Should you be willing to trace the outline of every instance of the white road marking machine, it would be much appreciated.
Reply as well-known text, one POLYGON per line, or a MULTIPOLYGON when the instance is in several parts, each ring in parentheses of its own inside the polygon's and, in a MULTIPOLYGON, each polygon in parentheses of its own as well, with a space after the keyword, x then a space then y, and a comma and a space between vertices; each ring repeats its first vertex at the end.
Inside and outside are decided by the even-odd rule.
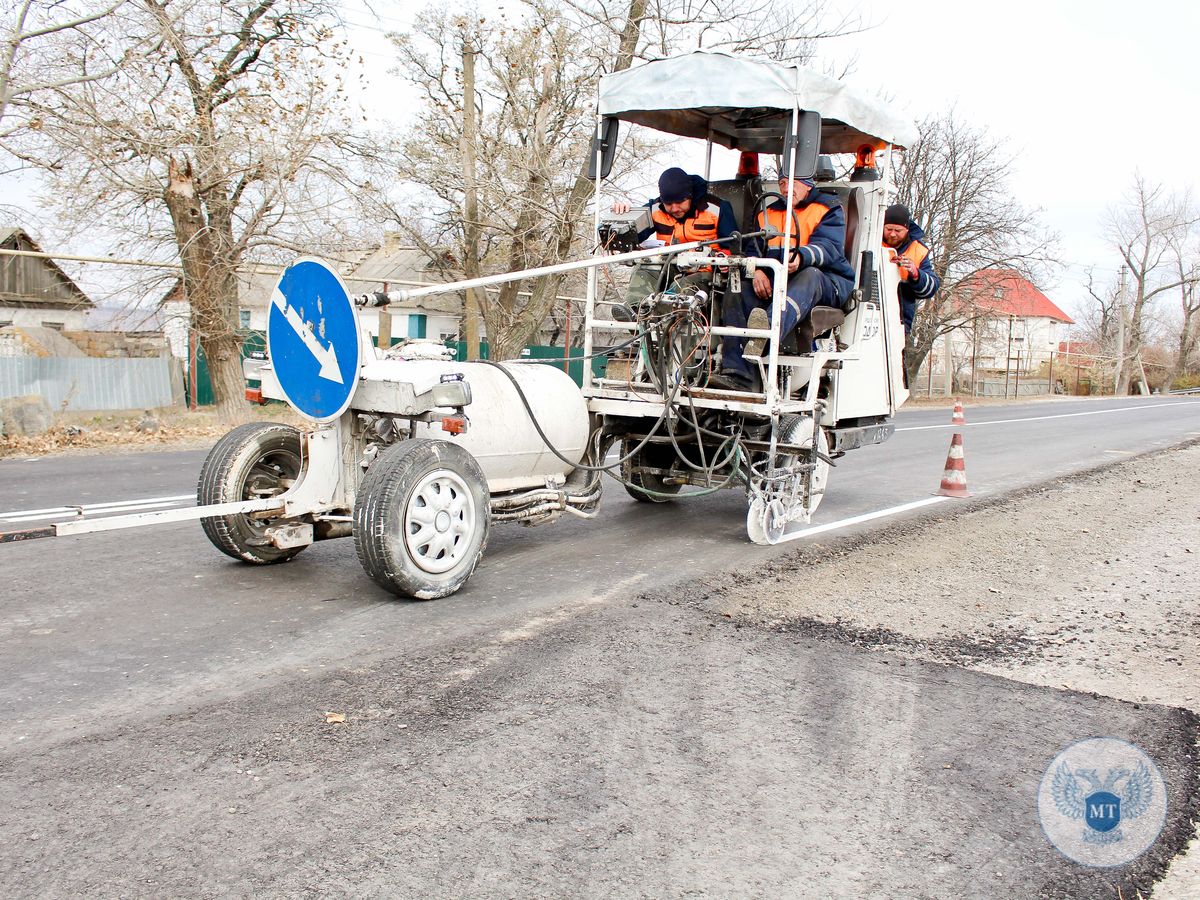
MULTIPOLYGON (((376 582, 398 595, 426 599, 452 594, 470 578, 484 550, 492 522, 542 524, 568 514, 591 518, 600 501, 602 474, 616 476, 635 499, 652 503, 733 486, 748 492, 747 531, 756 544, 788 540, 790 524, 808 522, 823 497, 833 460, 850 449, 890 437, 889 418, 907 397, 901 359, 904 337, 897 298, 898 268, 885 260, 881 240, 891 150, 912 140, 912 125, 893 117, 883 103, 855 95, 839 82, 805 70, 713 53, 695 53, 649 63, 600 80, 592 164, 598 198, 613 160, 621 120, 709 143, 746 152, 775 154, 784 167, 839 197, 847 218, 846 254, 856 274, 856 289, 844 309, 818 309, 793 335, 780 335, 784 265, 750 255, 742 240, 725 241, 732 255, 714 254, 714 242, 695 242, 614 254, 604 250, 582 261, 410 290, 350 297, 335 272, 318 260, 302 259, 283 273, 269 313, 269 365, 262 371, 264 397, 286 400, 315 425, 310 431, 264 422, 237 427, 213 447, 199 476, 198 508, 59 524, 54 532, 71 534, 195 517, 221 552, 253 564, 287 561, 316 540, 353 535, 361 564, 376 582), (359 327, 356 305, 378 305, 574 270, 588 270, 584 358, 610 357, 603 377, 586 365, 582 392, 564 372, 548 365, 456 361, 434 342, 413 342, 382 352, 359 327), (763 388, 751 391, 717 390, 708 384, 725 337, 770 338, 769 349, 754 358, 763 388), (721 311, 760 267, 776 272, 771 329, 727 326, 721 311), (598 303, 597 268, 649 263, 663 266, 658 290, 624 304, 598 303), (822 153, 857 155, 849 178, 836 178, 822 153), (706 272, 704 290, 674 290, 672 276, 706 272), (605 461, 612 446, 620 447, 618 461, 605 461)), ((756 231, 755 211, 780 195, 764 192, 756 177, 711 183, 712 192, 733 201, 744 233, 756 231)), ((627 226, 620 221, 603 221, 596 202, 594 226, 609 247, 627 226)), ((793 231, 789 220, 781 236, 786 247, 793 231)))

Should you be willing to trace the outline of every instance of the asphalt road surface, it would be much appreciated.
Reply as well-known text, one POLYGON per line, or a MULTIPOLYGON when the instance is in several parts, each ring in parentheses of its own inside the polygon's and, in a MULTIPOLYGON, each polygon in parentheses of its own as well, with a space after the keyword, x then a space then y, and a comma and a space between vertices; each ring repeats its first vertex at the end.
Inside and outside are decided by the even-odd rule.
MULTIPOLYGON (((4 596, 0 602, 0 798, 11 815, 0 829, 0 884, 7 894, 214 895, 223 893, 709 895, 948 896, 1097 896, 1096 872, 1065 863, 1040 836, 1020 827, 1046 748, 1117 721, 1169 769, 1188 767, 1187 726, 1179 712, 1036 688, 966 671, 912 662, 902 668, 834 642, 742 628, 672 604, 671 586, 700 573, 754 567, 803 545, 755 548, 744 537, 744 497, 736 491, 659 508, 636 504, 611 483, 599 519, 537 528, 497 527, 471 584, 456 596, 426 604, 397 601, 364 576, 349 540, 318 544, 283 566, 247 568, 215 552, 194 523, 0 546, 4 596), (327 725, 323 713, 342 710, 348 727, 327 725)), ((969 408, 965 436, 968 484, 977 495, 993 495, 1200 435, 1200 400, 1124 399, 969 408)), ((0 460, 0 530, 55 522, 60 507, 98 506, 100 513, 172 507, 192 492, 203 453, 169 452, 0 460)), ((893 441, 841 459, 814 525, 829 525, 926 499, 939 482, 951 433, 945 409, 902 412, 893 441)), ((834 529, 852 535, 894 520, 886 517, 834 529)))

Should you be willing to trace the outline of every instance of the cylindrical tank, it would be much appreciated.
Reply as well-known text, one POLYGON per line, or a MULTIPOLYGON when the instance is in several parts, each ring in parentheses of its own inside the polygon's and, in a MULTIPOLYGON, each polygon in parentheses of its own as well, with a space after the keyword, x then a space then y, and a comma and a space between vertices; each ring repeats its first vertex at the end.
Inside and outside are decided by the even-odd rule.
POLYGON ((511 381, 496 366, 475 362, 386 359, 367 362, 362 372, 364 381, 351 406, 358 409, 370 408, 359 403, 366 382, 380 381, 412 385, 416 394, 424 393, 448 374, 461 374, 471 387, 472 401, 464 410, 470 425, 465 433, 452 437, 437 423, 417 425, 416 436, 454 441, 472 454, 479 463, 492 492, 544 486, 548 476, 563 477, 584 457, 590 428, 586 402, 574 381, 564 371, 546 364, 505 363, 503 368, 514 376, 547 438, 571 466, 554 455, 540 436, 511 381))

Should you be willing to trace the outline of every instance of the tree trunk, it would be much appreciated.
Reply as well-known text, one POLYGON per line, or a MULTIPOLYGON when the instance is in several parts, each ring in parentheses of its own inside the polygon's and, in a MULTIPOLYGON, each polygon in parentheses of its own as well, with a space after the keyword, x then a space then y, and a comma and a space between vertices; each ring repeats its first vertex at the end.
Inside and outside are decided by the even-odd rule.
MULTIPOLYGON (((475 145, 477 137, 474 67, 475 51, 469 37, 464 32, 462 53, 463 71, 463 126, 460 144, 464 194, 464 249, 463 270, 466 280, 480 277, 480 236, 475 145)), ((483 292, 477 289, 469 289, 465 292, 463 321, 467 360, 479 359, 480 326, 483 292)), ((493 341, 497 336, 489 327, 489 336, 493 341)), ((489 358, 498 358, 489 351, 489 358)))
POLYGON ((191 162, 173 159, 169 161, 168 183, 163 196, 172 220, 183 269, 183 286, 190 308, 190 325, 196 333, 208 363, 218 416, 223 422, 235 422, 244 417, 246 410, 240 336, 237 330, 237 295, 234 265, 221 250, 217 235, 209 223, 197 194, 191 162))

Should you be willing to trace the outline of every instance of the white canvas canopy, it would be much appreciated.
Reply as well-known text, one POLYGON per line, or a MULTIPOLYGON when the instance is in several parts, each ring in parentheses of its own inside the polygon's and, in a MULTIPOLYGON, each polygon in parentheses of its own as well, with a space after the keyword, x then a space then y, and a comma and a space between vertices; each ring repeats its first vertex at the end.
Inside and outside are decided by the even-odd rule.
POLYGON ((651 62, 603 77, 599 83, 598 113, 682 136, 706 138, 729 148, 762 152, 778 152, 794 108, 818 112, 822 118, 821 153, 854 153, 862 145, 907 147, 918 139, 914 123, 893 113, 883 101, 863 96, 841 82, 805 68, 711 52, 698 51, 651 62))

